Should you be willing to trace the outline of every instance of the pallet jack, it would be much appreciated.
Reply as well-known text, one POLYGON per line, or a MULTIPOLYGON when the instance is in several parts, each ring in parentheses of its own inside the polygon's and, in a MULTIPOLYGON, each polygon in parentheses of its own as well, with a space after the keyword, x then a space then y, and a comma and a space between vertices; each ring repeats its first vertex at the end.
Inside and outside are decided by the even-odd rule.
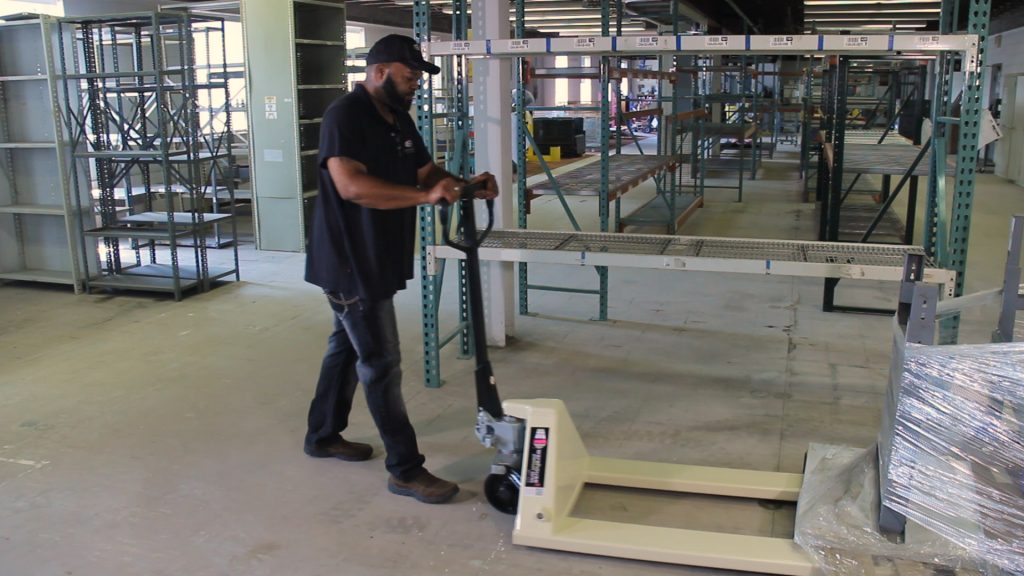
POLYGON ((478 411, 475 432, 482 445, 498 450, 483 488, 488 502, 498 511, 516 515, 512 542, 521 545, 600 555, 706 567, 799 576, 809 576, 816 571, 812 559, 793 540, 629 524, 571 517, 572 510, 586 483, 592 484, 777 501, 797 502, 804 475, 800 474, 740 470, 594 457, 588 454, 563 402, 556 399, 509 400, 501 402, 487 351, 478 249, 493 227, 493 200, 487 200, 488 222, 484 231, 477 230, 473 196, 480 186, 464 185, 459 202, 458 238, 451 238, 449 206, 441 205, 442 230, 445 244, 465 254, 471 326, 476 361, 475 378, 478 411))

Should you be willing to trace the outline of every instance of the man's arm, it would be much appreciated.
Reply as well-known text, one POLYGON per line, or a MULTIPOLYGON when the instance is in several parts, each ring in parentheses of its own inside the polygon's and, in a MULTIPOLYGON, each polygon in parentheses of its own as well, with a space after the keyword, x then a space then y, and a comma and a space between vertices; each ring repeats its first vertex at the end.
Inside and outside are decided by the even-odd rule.
POLYGON ((497 184, 493 176, 489 172, 482 173, 468 180, 455 176, 438 166, 433 162, 429 162, 418 170, 418 179, 420 186, 424 188, 434 186, 439 182, 447 179, 451 179, 460 187, 466 184, 486 181, 486 186, 481 190, 476 193, 476 197, 482 199, 495 198, 498 194, 497 184))
POLYGON ((431 188, 445 178, 451 178, 455 180, 458 185, 462 185, 469 182, 452 174, 442 168, 432 161, 418 169, 417 173, 419 185, 423 188, 431 188))
POLYGON ((344 157, 332 157, 327 160, 327 167, 335 186, 342 198, 368 208, 379 209, 399 209, 425 204, 436 204, 443 200, 453 203, 457 200, 458 194, 455 189, 457 182, 451 178, 441 177, 431 184, 427 190, 422 190, 415 187, 394 184, 368 174, 366 167, 360 162, 344 157))

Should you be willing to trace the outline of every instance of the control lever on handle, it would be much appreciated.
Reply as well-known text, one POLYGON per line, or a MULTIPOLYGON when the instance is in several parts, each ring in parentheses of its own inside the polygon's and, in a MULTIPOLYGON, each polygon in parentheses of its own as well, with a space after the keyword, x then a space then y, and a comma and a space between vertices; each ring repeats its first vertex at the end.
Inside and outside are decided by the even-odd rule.
POLYGON ((445 244, 464 253, 479 247, 492 230, 494 222, 494 199, 487 199, 488 221, 487 227, 482 231, 477 231, 473 202, 476 193, 486 187, 486 180, 461 186, 459 203, 461 207, 461 243, 450 236, 450 206, 445 200, 439 203, 442 230, 445 244))

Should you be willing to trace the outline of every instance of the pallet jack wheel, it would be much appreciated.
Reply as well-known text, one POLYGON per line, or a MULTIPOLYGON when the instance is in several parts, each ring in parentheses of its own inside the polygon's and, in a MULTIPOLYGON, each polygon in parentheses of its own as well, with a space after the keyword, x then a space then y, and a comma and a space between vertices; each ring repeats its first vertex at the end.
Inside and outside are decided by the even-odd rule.
POLYGON ((517 510, 519 490, 509 473, 502 474, 490 474, 486 479, 484 485, 485 496, 490 504, 498 511, 508 514, 515 514, 517 510))

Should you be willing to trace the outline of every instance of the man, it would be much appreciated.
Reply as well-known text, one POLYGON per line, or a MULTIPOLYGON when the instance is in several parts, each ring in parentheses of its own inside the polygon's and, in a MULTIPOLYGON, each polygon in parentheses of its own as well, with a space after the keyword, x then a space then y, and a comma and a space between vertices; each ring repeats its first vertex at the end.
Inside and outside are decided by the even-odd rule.
MULTIPOLYGON (((366 80, 329 107, 323 117, 319 156, 319 191, 307 259, 306 280, 323 288, 335 320, 309 414, 304 449, 309 456, 361 462, 372 457, 371 445, 346 441, 340 434, 346 429, 357 381, 363 383, 367 404, 385 446, 389 491, 429 503, 447 502, 458 492, 457 484, 433 476, 425 468, 401 393, 401 362, 393 296, 412 278, 417 204, 456 203, 463 182, 434 164, 408 112, 423 72, 438 73, 440 68, 424 60, 413 38, 391 34, 376 42, 367 55, 366 80)), ((485 173, 472 180, 487 182, 481 197, 494 198, 499 191, 492 175, 485 173)))

